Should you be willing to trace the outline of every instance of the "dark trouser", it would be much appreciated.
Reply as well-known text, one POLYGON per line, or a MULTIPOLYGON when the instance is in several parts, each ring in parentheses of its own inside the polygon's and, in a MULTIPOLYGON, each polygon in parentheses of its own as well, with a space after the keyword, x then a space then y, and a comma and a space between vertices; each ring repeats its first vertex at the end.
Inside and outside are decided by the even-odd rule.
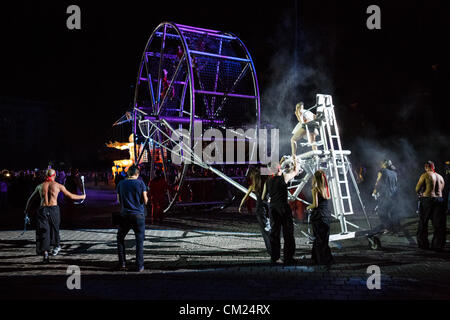
POLYGON ((125 264, 126 260, 125 249, 125 245, 124 241, 126 236, 131 229, 134 231, 136 240, 136 264, 138 268, 144 267, 143 248, 145 236, 145 218, 144 214, 132 214, 128 213, 126 214, 121 214, 118 229, 117 236, 118 256, 120 265, 125 264))
POLYGON ((380 198, 378 206, 378 210, 377 210, 380 221, 380 226, 377 227, 378 231, 385 229, 390 231, 397 232, 400 230, 400 226, 399 219, 395 211, 395 199, 390 197, 384 197, 380 198))
POLYGON ((163 220, 164 206, 164 200, 152 200, 151 204, 152 208, 151 213, 151 219, 152 223, 156 222, 160 222, 163 220))
POLYGON ((269 208, 264 205, 257 205, 256 211, 256 215, 257 219, 263 239, 267 250, 268 254, 272 256, 271 251, 270 232, 269 232, 265 230, 266 226, 266 222, 269 217, 270 220, 268 213, 268 209, 269 208))
POLYGON ((333 257, 329 245, 330 225, 319 219, 311 222, 313 231, 314 239, 312 249, 312 257, 313 263, 321 265, 328 265, 333 263, 333 257))
POLYGON ((417 241, 419 248, 425 249, 429 249, 428 232, 428 226, 429 222, 432 218, 433 215, 434 199, 429 197, 424 197, 420 199, 419 221, 417 233, 417 241))
POLYGON ((431 245, 432 249, 438 250, 442 250, 445 246, 446 240, 446 220, 447 220, 445 207, 443 198, 436 198, 434 200, 432 214, 432 223, 434 230, 433 237, 431 245))
POLYGON ((295 251, 295 245, 294 230, 292 214, 291 209, 287 203, 284 205, 271 205, 270 210, 271 229, 269 237, 270 239, 271 252, 270 253, 273 261, 280 259, 280 235, 281 227, 283 230, 284 245, 283 252, 284 253, 283 260, 288 261, 292 259, 294 255, 295 251))
POLYGON ((36 219, 36 253, 39 255, 43 254, 46 250, 48 252, 50 249, 50 245, 55 246, 59 246, 60 242, 59 232, 60 218, 60 212, 58 206, 51 206, 47 207, 41 207, 38 211, 36 219))

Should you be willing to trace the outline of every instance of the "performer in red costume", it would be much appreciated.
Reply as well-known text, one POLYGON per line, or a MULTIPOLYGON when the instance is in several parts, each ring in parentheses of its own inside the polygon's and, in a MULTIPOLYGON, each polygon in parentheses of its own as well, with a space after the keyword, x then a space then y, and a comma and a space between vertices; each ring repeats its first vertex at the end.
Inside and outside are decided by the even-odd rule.
POLYGON ((159 167, 155 171, 155 178, 151 180, 150 185, 150 198, 152 207, 151 216, 151 223, 158 222, 162 222, 163 218, 163 214, 164 208, 166 204, 166 197, 168 186, 165 180, 162 176, 162 171, 159 167))

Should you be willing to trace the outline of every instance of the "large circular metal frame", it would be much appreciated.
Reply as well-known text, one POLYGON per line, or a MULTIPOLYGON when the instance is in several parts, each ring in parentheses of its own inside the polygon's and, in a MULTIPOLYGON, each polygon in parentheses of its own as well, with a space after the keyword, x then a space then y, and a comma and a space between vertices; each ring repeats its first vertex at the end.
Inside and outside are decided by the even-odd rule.
MULTIPOLYGON (((171 137, 175 130, 184 129, 190 141, 194 141, 194 123, 198 121, 205 127, 223 128, 253 126, 258 129, 260 125, 260 100, 258 83, 255 69, 251 56, 242 41, 232 33, 194 27, 168 22, 164 22, 157 26, 148 40, 141 59, 135 88, 134 107, 138 110, 145 112, 145 116, 135 117, 134 128, 136 143, 146 140, 146 148, 149 153, 151 175, 152 177, 156 162, 160 162, 169 189, 168 193, 169 201, 164 211, 168 211, 176 201, 189 165, 184 162, 180 165, 173 164, 169 157, 175 146, 171 137)), ((136 152, 136 160, 141 156, 136 152)))

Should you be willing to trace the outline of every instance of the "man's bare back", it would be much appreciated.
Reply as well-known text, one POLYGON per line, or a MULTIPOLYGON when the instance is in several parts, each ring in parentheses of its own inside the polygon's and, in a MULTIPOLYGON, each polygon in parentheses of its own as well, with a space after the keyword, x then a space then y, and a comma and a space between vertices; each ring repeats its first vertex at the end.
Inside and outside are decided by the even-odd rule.
POLYGON ((67 197, 73 200, 80 200, 85 199, 86 195, 77 195, 70 192, 62 185, 54 181, 55 176, 54 171, 49 171, 47 175, 48 177, 46 181, 38 185, 28 200, 26 205, 25 212, 28 212, 29 206, 32 200, 35 196, 39 195, 40 199, 40 207, 58 206, 57 199, 60 192, 61 192, 67 197))
POLYGON ((50 206, 56 206, 58 205, 57 201, 58 195, 62 190, 63 194, 68 192, 67 190, 63 191, 64 186, 56 182, 52 181, 48 182, 44 182, 37 187, 40 197, 40 205, 41 207, 50 206))
POLYGON ((422 174, 416 187, 416 192, 419 193, 423 185, 424 183, 425 185, 425 191, 420 195, 423 197, 436 197, 435 188, 437 177, 435 173, 433 172, 428 171, 422 174))

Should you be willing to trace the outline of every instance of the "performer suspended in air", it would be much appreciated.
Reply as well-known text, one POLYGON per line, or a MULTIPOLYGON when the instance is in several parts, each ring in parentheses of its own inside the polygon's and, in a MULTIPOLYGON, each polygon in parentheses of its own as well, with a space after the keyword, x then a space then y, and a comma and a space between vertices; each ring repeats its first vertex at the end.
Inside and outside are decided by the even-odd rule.
POLYGON ((292 132, 291 145, 292 155, 295 159, 297 148, 297 141, 302 138, 306 138, 312 145, 312 150, 317 150, 317 146, 315 145, 315 141, 316 137, 319 133, 318 128, 318 124, 315 122, 311 122, 317 117, 310 111, 304 109, 304 102, 298 102, 295 109, 295 114, 298 120, 298 124, 297 124, 292 132), (307 133, 307 128, 310 136, 306 137, 307 133))
POLYGON ((331 213, 328 208, 328 201, 330 198, 330 193, 326 176, 324 171, 319 170, 314 173, 312 184, 312 193, 313 203, 306 208, 312 211, 310 220, 312 225, 314 238, 312 250, 312 260, 314 264, 330 266, 334 261, 329 244, 330 227, 331 217, 331 213))
POLYGON ((270 221, 268 212, 269 208, 263 201, 262 194, 266 192, 266 184, 262 184, 262 178, 260 173, 260 169, 253 167, 249 170, 249 175, 251 183, 246 194, 245 195, 242 200, 239 207, 239 211, 241 214, 242 207, 252 192, 257 196, 256 205, 256 215, 257 219, 264 242, 269 255, 271 255, 270 234, 270 221))
POLYGON ((56 255, 60 250, 59 237, 60 211, 57 201, 58 195, 61 191, 67 197, 73 200, 81 200, 86 198, 85 194, 81 195, 77 195, 70 192, 62 185, 56 182, 55 181, 56 171, 50 168, 46 173, 46 180, 37 187, 29 198, 26 205, 25 214, 27 215, 31 203, 35 196, 40 196, 40 206, 36 218, 36 251, 38 255, 43 255, 43 262, 48 264, 49 260, 50 245, 53 245, 52 255, 56 255))

